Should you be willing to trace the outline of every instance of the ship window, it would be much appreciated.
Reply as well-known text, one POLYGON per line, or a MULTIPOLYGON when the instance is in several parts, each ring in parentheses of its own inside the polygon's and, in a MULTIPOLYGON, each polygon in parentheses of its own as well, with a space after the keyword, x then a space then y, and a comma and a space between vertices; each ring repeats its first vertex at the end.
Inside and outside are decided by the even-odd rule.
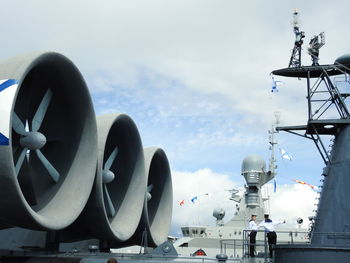
POLYGON ((189 230, 186 230, 186 234, 189 235, 189 230))
POLYGON ((184 243, 179 246, 181 247, 188 247, 188 243, 184 243))
POLYGON ((204 230, 201 230, 200 234, 204 234, 204 230))

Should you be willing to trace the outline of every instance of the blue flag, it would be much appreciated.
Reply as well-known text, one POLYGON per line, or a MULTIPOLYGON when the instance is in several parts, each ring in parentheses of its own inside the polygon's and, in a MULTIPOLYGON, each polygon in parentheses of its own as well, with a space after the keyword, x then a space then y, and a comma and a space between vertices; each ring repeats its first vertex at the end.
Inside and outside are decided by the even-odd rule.
POLYGON ((193 204, 198 200, 198 196, 196 196, 192 198, 191 201, 193 204))
POLYGON ((283 82, 281 81, 277 81, 276 79, 276 82, 273 76, 272 77, 272 87, 271 92, 279 92, 278 86, 279 84, 283 84, 283 82))

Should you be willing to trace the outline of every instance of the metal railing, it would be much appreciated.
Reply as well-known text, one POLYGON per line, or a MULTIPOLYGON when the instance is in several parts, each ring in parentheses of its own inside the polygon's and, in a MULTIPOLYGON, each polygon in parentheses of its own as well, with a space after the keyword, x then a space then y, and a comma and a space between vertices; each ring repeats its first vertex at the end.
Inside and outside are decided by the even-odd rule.
MULTIPOLYGON (((258 230, 257 239, 255 244, 250 244, 249 236, 250 230, 244 230, 242 239, 224 239, 220 240, 220 253, 228 255, 233 255, 235 259, 237 257, 250 257, 249 252, 250 245, 254 245, 254 249, 256 253, 256 257, 263 258, 265 259, 265 262, 268 262, 269 256, 269 246, 265 230, 258 230)), ((277 241, 278 244, 304 244, 309 242, 309 236, 307 231, 276 231, 277 236, 284 237, 283 241, 277 241), (286 241, 286 236, 287 234, 290 240, 286 241), (301 241, 301 235, 304 238, 301 241)))
MULTIPOLYGON (((113 256, 120 259, 125 259, 141 261, 159 260, 160 261, 172 261, 170 262, 179 261, 187 261, 185 262, 191 261, 191 262, 195 261, 199 263, 210 262, 220 262, 217 258, 213 258, 205 256, 195 256, 187 257, 189 256, 167 255, 145 254, 141 254, 137 255, 133 254, 110 254, 113 256)), ((224 261, 235 262, 242 262, 244 261, 240 258, 230 258, 224 261)))

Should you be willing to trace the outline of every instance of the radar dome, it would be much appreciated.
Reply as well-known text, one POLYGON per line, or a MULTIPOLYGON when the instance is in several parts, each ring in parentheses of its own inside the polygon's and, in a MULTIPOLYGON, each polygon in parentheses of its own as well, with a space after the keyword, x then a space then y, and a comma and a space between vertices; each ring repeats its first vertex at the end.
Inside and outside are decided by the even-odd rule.
POLYGON ((225 214, 225 210, 222 208, 215 208, 213 212, 213 216, 218 220, 222 220, 224 218, 225 214))
POLYGON ((255 155, 250 155, 245 158, 244 159, 242 163, 242 174, 244 174, 248 172, 264 172, 265 170, 265 161, 261 156, 257 155, 253 154, 255 155))
POLYGON ((350 65, 350 54, 345 54, 341 56, 336 59, 334 64, 338 64, 337 63, 344 65, 350 65))
POLYGON ((298 224, 302 224, 303 223, 303 219, 299 217, 296 219, 296 220, 298 224))

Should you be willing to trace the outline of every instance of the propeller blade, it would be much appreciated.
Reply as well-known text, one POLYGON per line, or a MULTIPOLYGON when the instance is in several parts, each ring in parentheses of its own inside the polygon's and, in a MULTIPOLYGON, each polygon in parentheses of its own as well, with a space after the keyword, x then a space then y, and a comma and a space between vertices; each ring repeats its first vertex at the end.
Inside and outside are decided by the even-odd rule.
POLYGON ((25 127, 23 123, 16 113, 14 112, 13 111, 12 118, 12 127, 17 134, 25 136, 27 133, 25 129, 25 127))
POLYGON ((115 147, 115 148, 108 158, 106 162, 105 161, 104 170, 110 170, 111 167, 118 153, 118 147, 115 147))
POLYGON ((28 149, 27 148, 23 148, 23 149, 19 157, 15 166, 16 175, 18 176, 18 174, 25 158, 26 157, 26 153, 28 149))
POLYGON ((108 217, 114 217, 115 213, 115 209, 109 194, 108 191, 106 184, 104 184, 105 201, 105 205, 106 203, 109 205, 105 206, 106 208, 108 217))
POLYGON ((50 102, 52 97, 52 91, 49 89, 48 89, 45 94, 34 116, 32 122, 32 131, 38 131, 41 125, 46 113, 50 102))
POLYGON ((60 177, 59 173, 58 172, 51 164, 41 152, 42 151, 38 150, 39 149, 35 150, 38 157, 41 161, 42 163, 49 173, 54 182, 57 183, 60 177))
POLYGON ((154 186, 152 183, 151 185, 147 186, 147 192, 149 192, 149 194, 152 190, 154 186))
POLYGON ((29 168, 28 161, 25 160, 22 165, 22 169, 20 170, 17 178, 20 185, 21 186, 21 190, 26 200, 30 206, 38 205, 35 192, 34 182, 33 184, 33 178, 31 174, 31 169, 29 168))

